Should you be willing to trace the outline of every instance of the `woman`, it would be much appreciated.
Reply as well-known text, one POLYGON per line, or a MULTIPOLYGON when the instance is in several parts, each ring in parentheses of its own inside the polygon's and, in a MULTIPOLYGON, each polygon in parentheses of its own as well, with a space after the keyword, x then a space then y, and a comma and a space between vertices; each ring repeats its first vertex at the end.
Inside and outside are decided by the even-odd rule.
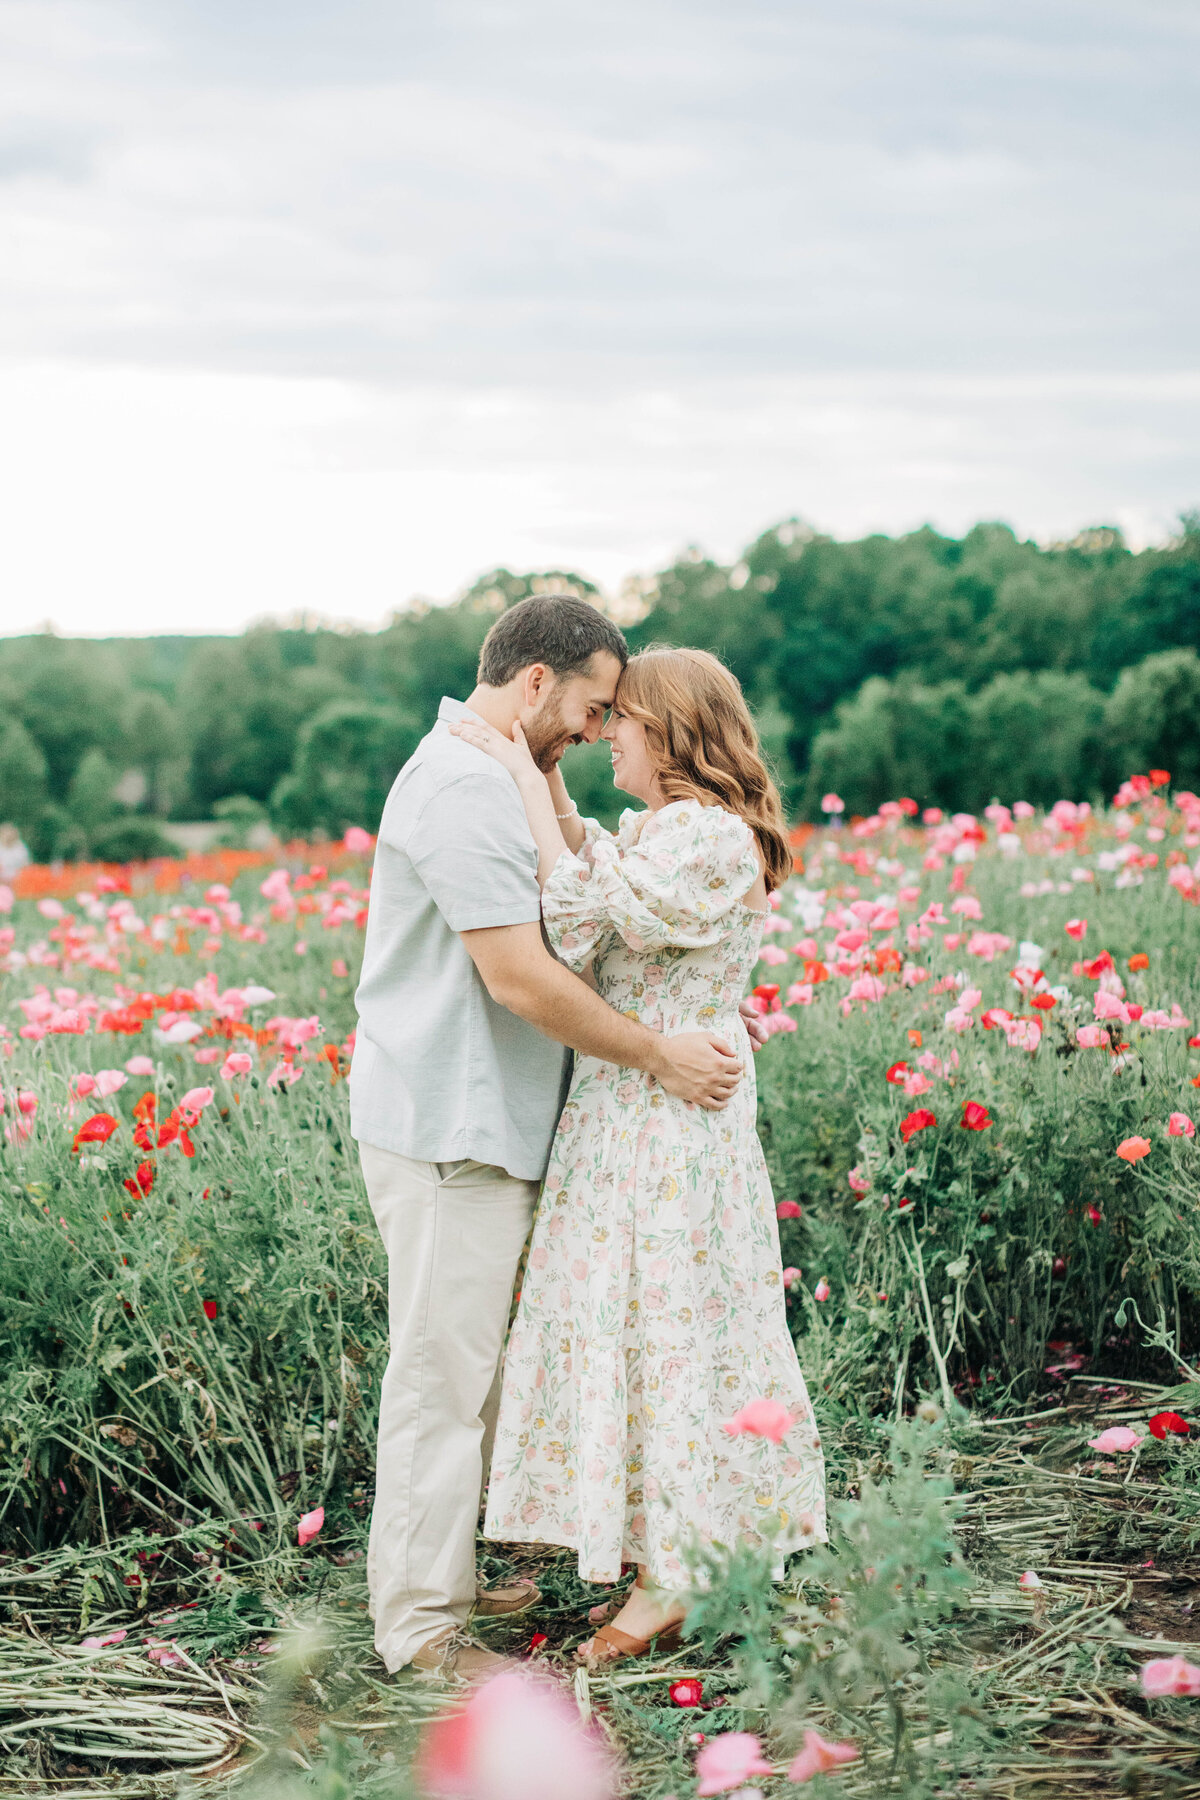
POLYGON ((786 1319, 774 1201, 756 1132, 753 1060, 737 1007, 758 956, 768 895, 792 870, 778 802, 738 683, 714 657, 697 650, 658 648, 630 660, 603 736, 611 745, 615 785, 645 805, 624 814, 616 837, 580 820, 557 775, 542 775, 523 744, 471 720, 451 728, 504 763, 518 783, 537 845, 545 930, 562 961, 591 977, 611 1005, 666 1033, 709 1028, 737 1046, 745 1071, 732 1101, 715 1113, 674 1100, 647 1074, 578 1057, 539 1204, 519 1307, 507 1352, 484 1530, 490 1538, 574 1547, 582 1579, 611 1584, 632 1561, 639 1574, 619 1614, 580 1650, 591 1666, 641 1651, 679 1628, 689 1542, 762 1541, 763 1522, 782 1519, 779 1554, 825 1538, 823 1456, 786 1319), (794 1418, 781 1443, 722 1429, 743 1405, 766 1396, 784 1403, 794 1418))

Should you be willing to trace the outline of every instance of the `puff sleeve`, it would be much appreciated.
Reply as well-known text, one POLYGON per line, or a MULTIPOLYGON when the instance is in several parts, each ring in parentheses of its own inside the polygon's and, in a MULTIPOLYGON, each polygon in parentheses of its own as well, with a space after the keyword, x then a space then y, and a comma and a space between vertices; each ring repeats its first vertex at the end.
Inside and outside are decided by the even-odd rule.
POLYGON ((717 944, 736 921, 739 908, 760 874, 751 831, 742 819, 722 808, 689 800, 671 803, 656 813, 625 813, 617 838, 598 831, 584 846, 591 862, 564 852, 551 872, 542 892, 543 921, 552 945, 566 965, 581 970, 616 936, 632 950, 696 949, 717 944))

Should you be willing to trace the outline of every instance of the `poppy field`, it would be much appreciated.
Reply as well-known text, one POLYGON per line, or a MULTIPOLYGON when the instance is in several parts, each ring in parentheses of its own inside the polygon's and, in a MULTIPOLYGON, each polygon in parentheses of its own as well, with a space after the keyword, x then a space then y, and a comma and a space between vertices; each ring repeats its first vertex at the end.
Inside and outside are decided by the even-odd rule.
MULTIPOLYGON (((616 1595, 580 1584, 568 1557, 480 1544, 484 1575, 535 1574, 544 1597, 535 1612, 482 1630, 548 1678, 439 1723, 442 1695, 409 1677, 386 1683, 371 1655, 364 1568, 378 1386, 386 1353, 385 1269, 348 1132, 347 1075, 373 844, 365 831, 272 860, 233 850, 206 862, 28 869, 0 898, 0 1738, 0 1792, 70 1795, 429 1793, 479 1800, 794 1794, 1200 1794, 1200 965, 1200 799, 1154 770, 1125 781, 1109 806, 993 804, 976 817, 893 801, 858 819, 827 793, 824 825, 794 833, 796 872, 770 915, 754 992, 770 1037, 756 1058, 761 1131, 776 1194, 789 1311, 827 1452, 834 1526, 831 1544, 796 1560, 774 1589, 762 1554, 697 1547, 695 1603, 682 1647, 588 1679, 570 1653, 616 1595)), ((742 1429, 787 1430, 764 1410, 742 1429)))

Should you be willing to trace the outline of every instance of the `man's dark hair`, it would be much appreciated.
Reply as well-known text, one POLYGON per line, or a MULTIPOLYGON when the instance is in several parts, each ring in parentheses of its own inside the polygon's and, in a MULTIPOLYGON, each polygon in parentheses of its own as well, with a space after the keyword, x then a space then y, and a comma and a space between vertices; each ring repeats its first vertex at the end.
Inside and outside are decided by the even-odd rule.
POLYGON ((522 670, 538 662, 547 665, 560 680, 584 672, 597 652, 604 652, 616 658, 623 668, 628 659, 629 651, 620 630, 591 603, 571 595, 553 594, 532 596, 507 609, 488 632, 482 647, 478 670, 478 682, 489 687, 503 687, 522 670))

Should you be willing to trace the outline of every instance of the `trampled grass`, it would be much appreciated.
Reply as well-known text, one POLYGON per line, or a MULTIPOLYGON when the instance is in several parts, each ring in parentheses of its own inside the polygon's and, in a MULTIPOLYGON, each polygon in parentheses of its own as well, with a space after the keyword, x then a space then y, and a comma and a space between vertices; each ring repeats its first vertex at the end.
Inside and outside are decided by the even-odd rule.
MULTIPOLYGON (((490 1636, 563 1672, 580 1705, 621 1748, 630 1794, 691 1796, 696 1733, 753 1730, 782 1770, 806 1725, 856 1743, 860 1759, 823 1780, 848 1795, 1200 1793, 1200 1699, 1147 1700, 1137 1682, 1147 1659, 1197 1651, 1200 1555, 1200 1150, 1185 1126, 1200 1112, 1200 820, 1191 799, 1146 786, 1102 818, 1064 807, 1048 818, 917 822, 901 810, 810 838, 773 922, 757 991, 776 1031, 757 1059, 763 1135, 775 1183, 793 1321, 842 1510, 833 1552, 797 1560, 775 1596, 744 1554, 719 1564, 683 1650, 587 1682, 569 1664, 598 1594, 559 1556, 483 1554, 488 1570, 535 1569, 544 1603, 490 1636), (1132 1427, 1137 1448, 1105 1455, 1087 1442, 1113 1423, 1132 1427), (699 1707, 676 1705, 669 1690, 685 1675, 703 1683, 699 1707), (1193 1427, 1156 1437, 1148 1421, 1168 1411, 1193 1427), (1117 1149, 1139 1138, 1150 1150, 1131 1163, 1117 1149)), ((406 1793, 408 1752, 440 1696, 409 1678, 384 1683, 370 1653, 363 1562, 378 1384, 386 1349, 385 1272, 347 1130, 345 1078, 368 862, 354 853, 329 868, 292 855, 286 877, 255 868, 171 893, 161 871, 17 900, 0 944, 4 1148, 0 1149, 0 1433, 0 1734, 10 1792, 73 1795, 217 1791, 234 1777, 283 1791, 406 1793), (327 1524, 305 1551, 295 1543, 298 1516, 323 1504, 327 1524)))

